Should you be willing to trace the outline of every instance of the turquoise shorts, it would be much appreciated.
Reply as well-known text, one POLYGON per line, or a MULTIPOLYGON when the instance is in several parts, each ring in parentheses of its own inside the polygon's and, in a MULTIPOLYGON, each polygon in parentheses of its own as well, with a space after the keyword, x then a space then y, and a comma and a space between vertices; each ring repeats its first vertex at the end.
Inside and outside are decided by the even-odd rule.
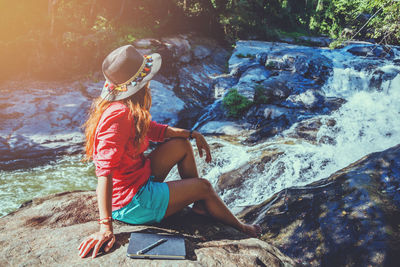
POLYGON ((144 184, 132 199, 130 203, 123 207, 119 209, 112 212, 112 217, 117 220, 125 222, 131 224, 141 224, 159 222, 164 218, 168 206, 169 200, 169 188, 167 183, 153 182, 154 176, 150 176, 146 184, 144 184))

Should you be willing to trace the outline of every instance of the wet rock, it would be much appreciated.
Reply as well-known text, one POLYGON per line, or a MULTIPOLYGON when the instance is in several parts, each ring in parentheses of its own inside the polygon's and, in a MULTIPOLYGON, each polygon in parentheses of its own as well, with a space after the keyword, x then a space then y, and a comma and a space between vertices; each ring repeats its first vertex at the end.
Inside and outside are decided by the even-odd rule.
POLYGON ((264 141, 264 140, 274 136, 281 133, 285 130, 289 128, 292 123, 291 120, 290 115, 289 117, 284 114, 273 119, 269 119, 261 120, 258 124, 258 129, 253 133, 251 133, 250 137, 246 139, 245 143, 250 144, 258 143, 264 141))
POLYGON ((186 36, 183 35, 179 36, 175 36, 163 38, 161 40, 166 47, 173 53, 173 57, 177 60, 183 63, 187 63, 191 61, 192 57, 191 52, 191 46, 189 42, 186 38, 188 37, 186 36))
POLYGON ((215 99, 219 99, 223 97, 232 87, 234 85, 238 82, 237 78, 234 77, 229 74, 222 74, 217 76, 213 79, 212 91, 213 89, 214 93, 214 97, 215 99))
POLYGON ((389 48, 377 45, 365 46, 353 46, 346 50, 354 55, 359 56, 367 57, 388 58, 392 58, 394 55, 394 51, 389 48))
POLYGON ((265 62, 265 66, 267 69, 271 69, 282 70, 290 71, 294 70, 295 61, 296 61, 295 57, 289 55, 271 54, 273 55, 268 55, 268 57, 265 62))
POLYGON ((295 38, 290 37, 286 36, 282 36, 281 38, 280 36, 278 40, 281 42, 292 44, 296 43, 296 42, 295 38))
POLYGON ((263 116, 263 118, 268 119, 274 119, 290 112, 290 109, 285 108, 274 105, 260 105, 257 109, 250 113, 250 110, 248 116, 263 116))
POLYGON ((325 96, 323 92, 319 90, 314 90, 310 89, 302 93, 294 95, 289 96, 286 101, 281 104, 285 106, 292 108, 300 108, 312 110, 315 109, 320 109, 324 107, 325 100, 325 96))
POLYGON ((175 90, 177 96, 181 98, 188 106, 203 106, 206 104, 210 104, 213 99, 210 97, 214 92, 211 91, 211 86, 213 82, 213 78, 223 73, 223 67, 219 65, 214 62, 213 57, 201 63, 192 64, 178 70, 178 76, 179 84, 175 90))
POLYGON ((3 142, 4 148, 8 148, 8 152, 0 154, 0 160, 24 159, 28 161, 43 156, 53 156, 62 151, 65 153, 74 153, 82 151, 83 135, 80 127, 83 123, 86 117, 86 111, 90 104, 88 100, 79 87, 71 88, 66 83, 31 83, 28 89, 24 83, 10 82, 3 85, 2 92, 6 99, 0 99, 1 108, 1 113, 6 115, 2 118, 2 128, 0 128, 0 133, 4 138, 3 142), (3 105, 3 103, 14 103, 11 105, 3 105))
POLYGON ((254 163, 247 163, 247 164, 229 172, 223 174, 219 177, 217 185, 219 191, 222 191, 231 189, 235 188, 236 189, 240 189, 241 185, 246 179, 252 171, 254 167, 254 163))
MULTIPOLYGON (((217 185, 217 189, 220 193, 224 193, 229 190, 230 195, 234 197, 235 193, 244 190, 245 184, 244 185, 245 180, 250 178, 256 176, 265 171, 265 166, 269 163, 275 161, 283 153, 276 150, 264 150, 262 155, 257 159, 251 161, 231 171, 222 174, 218 179, 217 185)), ((228 197, 227 200, 227 204, 234 200, 228 197)))
POLYGON ((203 59, 211 55, 212 54, 212 50, 210 48, 203 45, 196 45, 193 50, 193 54, 194 58, 198 59, 199 60, 203 59))
MULTIPOLYGON (((289 45, 290 44, 250 41, 239 41, 229 61, 230 75, 238 78, 238 83, 232 87, 237 88, 240 94, 259 104, 261 103, 265 104, 269 103, 278 104, 283 101, 290 95, 295 95, 300 94, 309 90, 320 90, 331 74, 332 70, 332 62, 322 53, 322 49, 317 52, 314 48, 289 45)), ((310 102, 305 105, 301 106, 291 105, 301 108, 310 108, 310 102)), ((322 97, 316 97, 320 100, 322 97)))
POLYGON ((280 72, 261 83, 257 87, 255 98, 256 102, 269 103, 273 103, 277 104, 282 102, 284 100, 291 94, 295 93, 299 93, 303 90, 308 87, 315 87, 314 82, 307 79, 305 79, 301 76, 294 73, 288 72, 280 72))
POLYGON ((140 39, 133 42, 133 44, 136 48, 141 49, 146 49, 151 48, 151 47, 160 45, 162 43, 159 40, 151 38, 146 38, 144 39, 140 39))
POLYGON ((236 122, 230 121, 208 121, 207 123, 201 126, 198 130, 200 132, 204 134, 225 135, 237 136, 240 135, 247 130, 250 126, 250 124, 240 124, 236 122))
POLYGON ((253 100, 254 99, 255 89, 256 84, 260 83, 267 79, 270 75, 270 72, 265 69, 264 67, 255 65, 246 70, 241 76, 237 83, 233 88, 237 89, 237 90, 239 94, 244 96, 251 100, 253 100))
POLYGON ((296 126, 295 129, 289 136, 290 137, 298 139, 302 139, 306 140, 310 142, 316 142, 317 138, 317 135, 318 131, 322 125, 322 123, 320 119, 316 118, 317 119, 313 118, 311 119, 299 122, 296 126))
POLYGON ((158 122, 162 122, 171 125, 176 125, 178 122, 178 114, 185 108, 185 103, 179 98, 175 94, 173 90, 172 86, 166 85, 154 80, 151 83, 152 102, 152 106, 150 110, 152 115, 152 119, 158 122))
POLYGON ((99 229, 96 222, 98 215, 95 192, 67 192, 36 199, 25 204, 18 210, 0 219, 0 242, 2 246, 0 257, 3 266, 27 265, 64 266, 100 266, 107 265, 130 266, 134 265, 143 266, 150 264, 154 266, 252 266, 256 263, 265 266, 298 266, 298 264, 283 254, 276 248, 258 239, 250 238, 230 227, 217 222, 209 217, 197 215, 192 212, 185 210, 164 220, 160 224, 150 225, 130 225, 119 222, 113 222, 116 241, 109 254, 101 252, 95 259, 88 258, 80 259, 77 248, 82 240, 99 229), (126 252, 131 232, 158 233, 165 233, 183 235, 185 239, 187 256, 186 260, 147 260, 131 259, 126 256, 126 252))
POLYGON ((399 166, 400 144, 384 151, 371 154, 332 175, 328 178, 302 187, 295 187, 279 192, 263 203, 257 206, 249 208, 242 213, 242 219, 248 222, 256 222, 261 224, 264 232, 262 239, 276 246, 289 256, 308 266, 397 266, 400 250, 400 233, 398 225, 400 224, 400 170, 399 166))
POLYGON ((396 76, 400 74, 400 70, 397 68, 392 66, 389 66, 385 67, 376 69, 372 74, 372 77, 369 82, 370 86, 370 87, 374 88, 378 90, 382 90, 382 83, 386 81, 390 81, 394 79, 396 76))
POLYGON ((332 41, 332 39, 327 37, 323 37, 307 36, 301 36, 297 38, 299 41, 312 46, 324 47, 328 47, 329 45, 332 41))

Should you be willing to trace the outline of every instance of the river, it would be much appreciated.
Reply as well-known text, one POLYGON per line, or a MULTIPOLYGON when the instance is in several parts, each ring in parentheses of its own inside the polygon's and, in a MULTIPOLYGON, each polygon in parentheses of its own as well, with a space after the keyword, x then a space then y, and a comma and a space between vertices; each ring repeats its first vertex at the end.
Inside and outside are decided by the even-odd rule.
MULTIPOLYGON (((326 96, 346 99, 343 105, 332 113, 304 119, 305 120, 318 120, 322 122, 317 134, 317 140, 312 142, 302 139, 292 138, 298 124, 293 125, 281 134, 253 146, 249 146, 236 142, 231 142, 218 136, 208 136, 207 139, 213 148, 213 162, 209 165, 204 164, 201 159, 197 159, 201 176, 208 178, 216 187, 220 175, 245 164, 266 151, 279 151, 277 159, 267 162, 262 172, 253 173, 244 179, 243 186, 235 189, 221 191, 221 196, 235 212, 246 206, 257 204, 283 189, 293 186, 301 186, 322 179, 373 152, 384 150, 400 143, 400 74, 399 53, 397 49, 392 59, 378 60, 353 55, 342 49, 337 50, 325 50, 324 55, 333 62, 333 70, 329 79, 322 88, 326 96), (371 81, 376 81, 378 75, 384 78, 377 88, 371 81), (335 121, 334 125, 326 122, 335 121)), ((0 170, 0 217, 17 209, 22 203, 35 197, 70 190, 94 190, 97 182, 92 164, 81 162, 82 155, 67 155, 54 158, 43 165, 27 168, 0 170)), ((166 180, 176 179, 177 172, 175 168, 166 180)))

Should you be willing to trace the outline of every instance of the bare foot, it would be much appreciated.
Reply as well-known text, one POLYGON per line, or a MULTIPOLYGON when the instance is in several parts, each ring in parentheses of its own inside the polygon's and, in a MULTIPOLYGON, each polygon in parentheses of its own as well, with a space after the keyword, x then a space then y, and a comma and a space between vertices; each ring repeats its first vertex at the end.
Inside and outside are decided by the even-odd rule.
POLYGON ((256 224, 251 225, 249 224, 243 224, 242 227, 242 232, 252 237, 260 237, 262 233, 262 229, 261 229, 260 225, 256 224))
POLYGON ((207 216, 209 216, 209 214, 206 208, 205 207, 204 203, 198 201, 196 202, 195 202, 192 208, 192 211, 197 214, 207 216))

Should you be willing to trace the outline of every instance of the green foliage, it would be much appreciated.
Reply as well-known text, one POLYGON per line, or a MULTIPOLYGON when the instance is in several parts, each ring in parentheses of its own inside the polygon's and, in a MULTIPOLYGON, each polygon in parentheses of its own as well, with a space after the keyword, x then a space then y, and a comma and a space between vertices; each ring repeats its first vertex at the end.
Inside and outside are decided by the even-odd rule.
POLYGON ((196 22, 201 21, 200 25, 207 25, 207 30, 217 36, 221 36, 221 31, 227 41, 232 43, 239 39, 250 39, 275 40, 282 36, 287 36, 297 40, 302 35, 325 35, 335 38, 342 38, 344 28, 356 32, 367 22, 367 26, 355 38, 375 38, 391 44, 399 44, 400 26, 400 1, 386 0, 273 0, 269 1, 261 0, 248 1, 240 0, 213 0, 209 1, 203 0, 177 0, 179 7, 187 6, 182 10, 187 16, 197 18, 196 22), (377 10, 380 10, 374 18, 368 21, 377 10))
POLYGON ((4 63, 0 70, 0 76, 7 77, 11 73, 40 73, 46 78, 51 77, 56 79, 61 72, 65 76, 76 73, 98 70, 102 60, 109 51, 121 45, 131 43, 138 38, 149 37, 157 37, 189 31, 201 33, 224 40, 231 44, 240 39, 276 40, 283 36, 287 36, 299 41, 300 35, 326 35, 339 39, 331 46, 339 46, 344 41, 354 36, 358 39, 372 38, 384 44, 400 44, 400 1, 388 0, 262 0, 247 1, 243 0, 154 0, 150 1, 140 0, 73 0, 39 1, 35 0, 13 1, 0 0, 0 58, 4 63))
POLYGON ((231 89, 225 96, 223 100, 223 104, 224 108, 228 110, 228 116, 235 118, 239 118, 250 108, 253 103, 253 102, 249 100, 245 97, 239 94, 237 90, 235 89, 231 89))

